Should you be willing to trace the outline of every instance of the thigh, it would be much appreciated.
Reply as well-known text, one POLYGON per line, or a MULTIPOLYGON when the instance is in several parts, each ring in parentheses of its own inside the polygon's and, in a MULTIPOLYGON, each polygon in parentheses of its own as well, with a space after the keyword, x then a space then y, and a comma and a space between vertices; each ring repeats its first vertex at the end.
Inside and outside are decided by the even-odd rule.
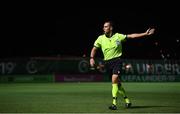
POLYGON ((121 71, 122 64, 120 59, 119 59, 115 61, 114 60, 112 73, 115 74, 119 75, 121 71))
POLYGON ((113 75, 112 71, 113 71, 111 62, 109 61, 107 62, 105 62, 105 64, 106 74, 107 74, 109 79, 113 78, 112 77, 112 73, 113 75))

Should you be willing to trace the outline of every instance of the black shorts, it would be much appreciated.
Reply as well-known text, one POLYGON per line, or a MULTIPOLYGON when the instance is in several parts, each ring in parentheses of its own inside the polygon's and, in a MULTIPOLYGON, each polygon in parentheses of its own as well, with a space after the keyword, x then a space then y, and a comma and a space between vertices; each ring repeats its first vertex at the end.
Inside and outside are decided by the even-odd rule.
POLYGON ((115 74, 119 75, 121 70, 122 64, 120 57, 116 58, 115 58, 105 61, 105 66, 108 74, 110 75, 115 74))

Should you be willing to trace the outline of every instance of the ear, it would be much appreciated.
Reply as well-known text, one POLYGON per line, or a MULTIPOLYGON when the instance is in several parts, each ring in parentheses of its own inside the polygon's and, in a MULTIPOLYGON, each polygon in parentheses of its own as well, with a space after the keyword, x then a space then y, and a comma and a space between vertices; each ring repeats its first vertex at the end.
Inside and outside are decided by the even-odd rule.
POLYGON ((112 25, 110 28, 111 32, 113 29, 112 25))

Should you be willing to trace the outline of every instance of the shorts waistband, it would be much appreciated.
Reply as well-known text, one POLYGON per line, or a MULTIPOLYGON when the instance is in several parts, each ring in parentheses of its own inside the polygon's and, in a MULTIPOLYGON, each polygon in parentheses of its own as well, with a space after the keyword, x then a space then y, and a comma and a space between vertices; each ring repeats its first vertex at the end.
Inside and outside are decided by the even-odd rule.
POLYGON ((115 57, 117 58, 108 59, 110 60, 105 60, 105 62, 109 62, 117 60, 122 58, 119 57, 115 57))

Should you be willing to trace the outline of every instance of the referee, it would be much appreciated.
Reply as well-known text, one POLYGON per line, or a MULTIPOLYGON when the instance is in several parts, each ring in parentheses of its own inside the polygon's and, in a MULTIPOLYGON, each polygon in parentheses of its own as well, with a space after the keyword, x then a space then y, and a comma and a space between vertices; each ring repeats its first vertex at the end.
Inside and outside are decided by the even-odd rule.
POLYGON ((142 38, 146 36, 151 35, 154 33, 155 29, 153 28, 149 28, 146 32, 140 33, 127 34, 115 33, 113 31, 113 25, 112 21, 106 21, 104 24, 103 28, 104 34, 101 35, 95 40, 93 48, 91 49, 90 58, 90 64, 92 68, 95 64, 95 60, 94 58, 98 49, 101 49, 103 53, 104 57, 105 65, 108 71, 110 71, 112 78, 112 105, 108 108, 112 110, 117 110, 117 94, 120 93, 123 97, 127 108, 131 107, 131 103, 129 99, 126 94, 125 90, 122 85, 120 80, 119 79, 121 67, 121 58, 120 58, 122 54, 122 41, 129 38, 133 39, 134 38, 142 38))

